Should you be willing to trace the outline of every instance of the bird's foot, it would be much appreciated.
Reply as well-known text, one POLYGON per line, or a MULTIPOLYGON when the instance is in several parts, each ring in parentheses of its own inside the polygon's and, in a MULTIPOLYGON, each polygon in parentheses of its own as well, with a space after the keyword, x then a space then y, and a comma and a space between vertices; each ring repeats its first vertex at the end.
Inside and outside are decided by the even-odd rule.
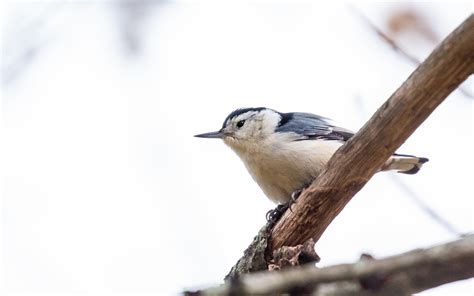
POLYGON ((288 208, 289 206, 290 211, 292 211, 291 207, 297 200, 305 188, 301 188, 303 189, 299 189, 295 191, 291 194, 291 199, 288 203, 288 208))
POLYGON ((291 199, 290 203, 292 203, 296 202, 296 201, 299 197, 305 188, 301 188, 303 189, 299 189, 295 191, 291 194, 291 199))
POLYGON ((291 198, 289 202, 284 204, 280 204, 274 209, 268 211, 266 215, 266 218, 268 222, 276 223, 281 217, 286 210, 290 209, 291 212, 291 206, 294 204, 305 188, 294 191, 291 195, 291 198))
POLYGON ((289 203, 285 203, 287 204, 279 204, 275 209, 269 210, 266 214, 266 218, 268 222, 275 223, 280 219, 283 214, 289 207, 289 203))

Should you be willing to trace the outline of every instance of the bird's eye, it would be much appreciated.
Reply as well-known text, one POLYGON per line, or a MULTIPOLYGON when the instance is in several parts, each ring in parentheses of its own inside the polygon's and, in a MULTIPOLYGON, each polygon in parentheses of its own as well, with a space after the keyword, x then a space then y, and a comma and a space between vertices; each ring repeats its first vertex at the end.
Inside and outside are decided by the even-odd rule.
POLYGON ((237 122, 236 126, 239 128, 240 128, 244 125, 245 121, 246 120, 241 120, 237 122))

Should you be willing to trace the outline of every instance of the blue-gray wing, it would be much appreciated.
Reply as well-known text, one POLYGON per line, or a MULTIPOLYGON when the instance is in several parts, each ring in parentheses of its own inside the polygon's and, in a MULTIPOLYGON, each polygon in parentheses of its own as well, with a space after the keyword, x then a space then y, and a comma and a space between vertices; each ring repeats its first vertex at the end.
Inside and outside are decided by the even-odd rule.
POLYGON ((276 129, 277 132, 292 132, 301 136, 300 140, 313 140, 317 139, 346 141, 355 134, 354 133, 346 129, 332 125, 329 119, 318 115, 307 113, 293 112, 295 113, 279 113, 282 117, 280 124, 276 129))

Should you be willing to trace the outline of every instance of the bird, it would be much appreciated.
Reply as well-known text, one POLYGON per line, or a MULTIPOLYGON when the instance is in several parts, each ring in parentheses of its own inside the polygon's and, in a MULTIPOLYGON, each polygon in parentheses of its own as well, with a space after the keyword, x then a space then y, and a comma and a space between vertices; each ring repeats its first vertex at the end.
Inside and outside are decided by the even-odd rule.
MULTIPOLYGON (((355 134, 351 131, 335 125, 333 121, 325 117, 310 113, 298 112, 283 113, 266 107, 258 107, 254 108, 240 108, 230 113, 225 119, 219 131, 198 134, 194 136, 199 138, 220 139, 234 151, 242 161, 252 177, 269 199, 278 205, 284 205, 294 201, 297 196, 316 179, 334 153, 355 134)), ((380 171, 395 171, 406 174, 416 174, 428 158, 395 153, 385 162, 380 171)))

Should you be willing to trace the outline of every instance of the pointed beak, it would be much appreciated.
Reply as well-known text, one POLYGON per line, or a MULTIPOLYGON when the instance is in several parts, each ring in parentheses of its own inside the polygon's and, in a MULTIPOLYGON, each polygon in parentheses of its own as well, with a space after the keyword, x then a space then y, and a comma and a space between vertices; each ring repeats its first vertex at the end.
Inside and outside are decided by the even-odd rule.
POLYGON ((223 138, 224 134, 221 129, 220 131, 205 133, 196 135, 193 137, 206 138, 223 138))

